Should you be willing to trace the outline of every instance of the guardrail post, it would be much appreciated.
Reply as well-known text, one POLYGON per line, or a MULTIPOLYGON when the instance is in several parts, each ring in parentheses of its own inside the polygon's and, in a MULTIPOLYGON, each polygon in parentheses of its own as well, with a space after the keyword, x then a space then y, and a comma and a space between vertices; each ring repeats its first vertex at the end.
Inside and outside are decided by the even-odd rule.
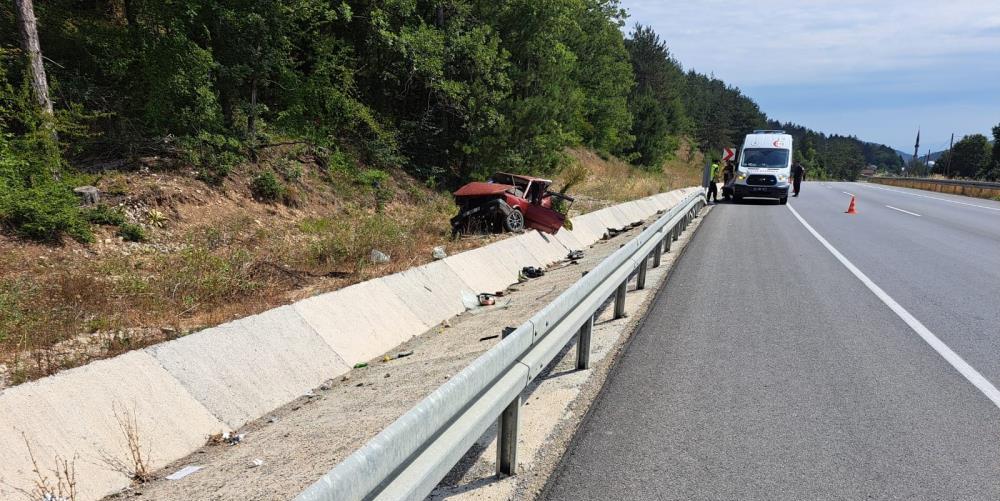
POLYGON ((671 250, 671 244, 673 239, 672 234, 672 232, 665 237, 662 243, 663 251, 665 253, 669 253, 671 250))
POLYGON ((625 317, 625 304, 627 288, 627 280, 618 287, 615 298, 615 302, 614 319, 620 319, 625 317))
POLYGON ((663 242, 667 239, 662 239, 657 245, 654 251, 653 258, 653 267, 657 268, 661 266, 661 263, 663 248, 664 247, 663 242))
POLYGON ((504 410, 501 414, 498 421, 497 450, 497 477, 512 476, 516 474, 517 460, 517 441, 519 418, 519 409, 521 402, 521 397, 519 394, 504 410))
POLYGON ((642 260, 640 264, 637 279, 637 290, 641 290, 645 289, 645 285, 647 272, 648 268, 648 261, 650 256, 646 255, 648 256, 643 256, 642 260))
POLYGON ((671 237, 672 241, 677 241, 679 238, 679 227, 680 223, 679 223, 673 227, 671 231, 671 237))
POLYGON ((578 335, 577 358, 577 362, 576 366, 577 370, 584 370, 589 369, 591 340, 594 318, 592 314, 580 329, 578 335))

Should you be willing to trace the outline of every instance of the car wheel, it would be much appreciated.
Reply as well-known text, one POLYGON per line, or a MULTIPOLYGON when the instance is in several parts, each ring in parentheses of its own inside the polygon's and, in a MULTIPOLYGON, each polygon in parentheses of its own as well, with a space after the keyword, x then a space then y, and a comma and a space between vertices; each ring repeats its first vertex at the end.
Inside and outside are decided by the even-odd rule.
POLYGON ((521 212, 517 209, 513 209, 504 217, 503 222, 504 229, 510 232, 521 232, 524 228, 524 218, 521 212))
POLYGON ((788 198, 786 197, 782 197, 779 201, 780 204, 783 205, 787 204, 788 198))

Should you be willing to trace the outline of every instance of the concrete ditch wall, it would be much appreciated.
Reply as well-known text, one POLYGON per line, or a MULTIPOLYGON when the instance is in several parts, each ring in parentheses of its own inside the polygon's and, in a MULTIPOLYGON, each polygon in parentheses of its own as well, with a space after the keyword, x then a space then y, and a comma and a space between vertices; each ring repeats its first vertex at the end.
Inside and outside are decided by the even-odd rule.
POLYGON ((873 177, 868 180, 874 183, 952 194, 989 199, 995 199, 1000 197, 1000 183, 993 183, 973 181, 962 181, 937 179, 905 178, 873 177))
POLYGON ((369 361, 465 310, 461 296, 502 290, 515 282, 522 266, 545 266, 562 260, 570 250, 582 250, 602 237, 608 228, 622 228, 670 208, 696 188, 686 188, 614 206, 573 218, 573 230, 562 230, 555 236, 533 231, 405 271, 324 294, 108 360, 99 361, 0 392, 0 499, 17 498, 17 489, 32 490, 35 476, 25 442, 29 443, 40 468, 48 474, 57 456, 75 461, 80 500, 97 499, 130 485, 127 476, 104 466, 102 456, 125 457, 125 440, 115 415, 134 414, 153 468, 159 468, 188 454, 204 444, 209 434, 235 429, 300 396, 325 381, 347 372, 355 363, 369 361))

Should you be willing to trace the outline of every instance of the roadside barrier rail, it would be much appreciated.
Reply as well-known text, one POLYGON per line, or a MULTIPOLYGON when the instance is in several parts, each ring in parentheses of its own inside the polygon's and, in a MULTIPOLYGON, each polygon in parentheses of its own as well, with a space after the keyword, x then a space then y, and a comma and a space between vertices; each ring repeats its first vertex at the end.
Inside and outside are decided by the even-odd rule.
POLYGON ((621 247, 544 308, 403 415, 300 494, 297 501, 319 501, 424 499, 494 422, 498 423, 497 472, 499 476, 514 475, 517 463, 517 439, 521 394, 573 338, 577 338, 577 369, 589 369, 590 339, 595 315, 611 296, 615 297, 614 318, 625 316, 626 287, 632 276, 637 274, 637 288, 644 289, 648 263, 658 268, 661 258, 706 203, 703 193, 692 193, 649 226, 639 235, 621 247))

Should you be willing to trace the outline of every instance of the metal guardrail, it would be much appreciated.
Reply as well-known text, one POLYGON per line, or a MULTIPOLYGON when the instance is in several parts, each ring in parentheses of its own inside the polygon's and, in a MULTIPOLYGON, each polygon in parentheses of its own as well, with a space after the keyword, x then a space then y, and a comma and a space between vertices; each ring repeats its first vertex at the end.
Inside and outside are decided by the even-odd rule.
POLYGON ((488 428, 498 420, 498 476, 514 475, 516 467, 518 416, 522 392, 572 339, 577 336, 577 369, 589 369, 590 341, 595 314, 611 296, 615 297, 614 318, 623 318, 627 285, 633 274, 637 275, 637 288, 644 288, 649 260, 658 268, 662 256, 706 203, 703 193, 692 193, 632 240, 625 244, 539 312, 348 457, 297 497, 297 501, 321 501, 422 499, 428 495, 488 428))
POLYGON ((992 182, 968 180, 937 179, 927 178, 898 177, 872 176, 868 180, 889 180, 925 182, 935 184, 943 185, 964 186, 996 189, 1000 190, 1000 183, 992 182))

